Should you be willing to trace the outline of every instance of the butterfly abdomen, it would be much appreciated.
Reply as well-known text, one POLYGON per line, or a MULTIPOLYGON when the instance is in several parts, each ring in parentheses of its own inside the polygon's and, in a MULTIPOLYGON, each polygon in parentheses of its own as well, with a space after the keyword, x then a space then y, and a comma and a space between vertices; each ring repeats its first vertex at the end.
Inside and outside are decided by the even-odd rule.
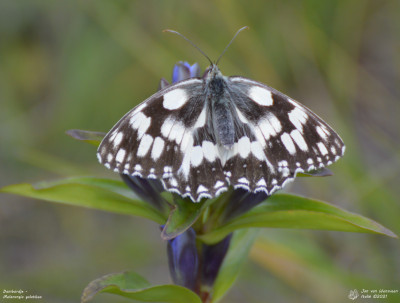
POLYGON ((234 118, 230 109, 230 105, 223 99, 214 103, 212 109, 213 123, 214 133, 216 136, 219 143, 225 147, 229 148, 233 145, 235 141, 235 137, 234 118))
POLYGON ((234 117, 232 113, 232 104, 229 99, 226 88, 226 84, 224 79, 221 74, 217 74, 212 77, 208 83, 208 101, 211 107, 211 111, 213 126, 213 130, 217 140, 219 144, 227 148, 232 147, 235 141, 234 117))

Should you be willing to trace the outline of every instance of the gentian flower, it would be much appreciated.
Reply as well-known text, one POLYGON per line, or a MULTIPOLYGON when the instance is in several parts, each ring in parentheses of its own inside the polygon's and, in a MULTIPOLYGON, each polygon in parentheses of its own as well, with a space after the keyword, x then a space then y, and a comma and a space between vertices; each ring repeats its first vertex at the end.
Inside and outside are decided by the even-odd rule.
POLYGON ((192 227, 187 230, 173 239, 167 241, 167 251, 171 278, 175 284, 183 286, 192 290, 196 291, 199 266, 199 258, 196 243, 196 234, 192 227))

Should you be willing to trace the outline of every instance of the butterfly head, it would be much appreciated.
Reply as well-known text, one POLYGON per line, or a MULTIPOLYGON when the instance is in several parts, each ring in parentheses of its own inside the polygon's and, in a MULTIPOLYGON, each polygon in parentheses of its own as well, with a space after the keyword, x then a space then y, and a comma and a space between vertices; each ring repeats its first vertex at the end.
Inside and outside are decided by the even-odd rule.
POLYGON ((204 71, 203 78, 204 80, 208 81, 219 76, 222 76, 222 74, 219 69, 217 65, 214 63, 213 63, 204 71))

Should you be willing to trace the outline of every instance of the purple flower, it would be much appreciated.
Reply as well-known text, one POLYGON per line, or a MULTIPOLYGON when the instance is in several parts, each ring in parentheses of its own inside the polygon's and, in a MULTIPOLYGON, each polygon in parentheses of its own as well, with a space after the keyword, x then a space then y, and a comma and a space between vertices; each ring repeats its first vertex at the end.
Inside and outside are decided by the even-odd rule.
POLYGON ((212 287, 216 279, 221 266, 229 247, 232 235, 232 233, 226 237, 220 242, 213 245, 203 245, 202 258, 202 275, 201 279, 202 285, 212 287))
POLYGON ((248 191, 240 188, 233 191, 231 196, 226 204, 223 212, 221 216, 222 216, 221 221, 227 221, 242 214, 243 214, 263 201, 267 199, 270 196, 264 192, 260 192, 254 193, 248 191))
POLYGON ((195 291, 196 287, 198 273, 199 259, 196 243, 196 232, 191 228, 190 228, 172 240, 168 240, 167 249, 170 273, 173 281, 175 284, 180 285, 195 291))
POLYGON ((161 194, 164 190, 160 180, 156 179, 145 179, 140 177, 127 175, 128 174, 120 174, 122 179, 135 193, 138 196, 143 200, 147 202, 155 208, 163 213, 167 213, 169 202, 162 197, 161 194))
POLYGON ((188 62, 184 62, 180 61, 174 67, 172 75, 172 83, 178 82, 184 80, 195 77, 199 77, 201 72, 198 64, 196 63, 192 64, 191 66, 188 62))

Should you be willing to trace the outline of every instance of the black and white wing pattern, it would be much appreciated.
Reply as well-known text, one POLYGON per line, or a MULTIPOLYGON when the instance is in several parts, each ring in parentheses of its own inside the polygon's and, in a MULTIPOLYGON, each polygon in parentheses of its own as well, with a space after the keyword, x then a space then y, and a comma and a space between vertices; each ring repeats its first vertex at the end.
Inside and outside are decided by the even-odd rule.
POLYGON ((154 178, 161 179, 165 188, 171 191, 198 202, 203 197, 211 198, 228 189, 228 181, 225 177, 212 131, 207 124, 209 117, 204 95, 204 80, 196 78, 191 78, 167 87, 153 95, 128 113, 113 127, 100 144, 97 155, 100 162, 108 168, 120 173, 147 178, 154 178))
POLYGON ((194 201, 199 201, 203 198, 212 198, 227 190, 229 186, 255 192, 263 191, 270 195, 295 178, 296 174, 324 167, 336 161, 343 155, 345 147, 341 139, 333 129, 307 108, 279 92, 263 84, 241 77, 224 77, 214 65, 210 74, 205 79, 193 78, 176 83, 158 92, 129 112, 117 123, 105 137, 99 147, 98 154, 99 161, 109 168, 119 173, 146 178, 156 178, 161 180, 165 188, 184 197, 189 197, 194 201))
POLYGON ((293 180, 298 172, 305 172, 325 167, 335 162, 344 154, 345 148, 342 140, 334 130, 309 109, 285 95, 261 83, 241 77, 228 77, 230 91, 237 115, 241 124, 242 134, 237 136, 233 148, 226 153, 222 163, 227 176, 231 185, 255 192, 263 191, 270 195, 277 190, 285 186, 285 184, 293 180))

